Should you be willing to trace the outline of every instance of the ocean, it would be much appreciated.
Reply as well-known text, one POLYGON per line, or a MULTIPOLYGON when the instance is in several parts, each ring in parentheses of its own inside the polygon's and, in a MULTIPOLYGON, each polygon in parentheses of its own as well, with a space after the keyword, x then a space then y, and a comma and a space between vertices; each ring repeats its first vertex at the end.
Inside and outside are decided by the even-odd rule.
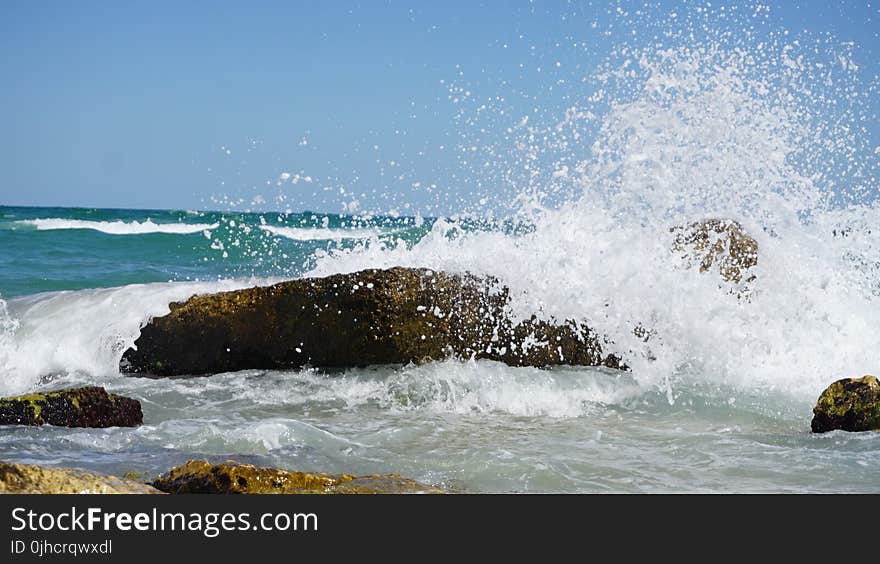
MULTIPOLYGON (((170 302, 195 294, 265 284, 292 277, 401 263, 483 271, 493 269, 477 260, 487 244, 504 254, 528 249, 540 232, 516 235, 507 230, 457 228, 451 221, 384 217, 356 218, 334 215, 1 207, 0 212, 0 393, 6 395, 93 383, 142 401, 146 423, 140 428, 83 429, 7 427, 0 430, 0 459, 54 466, 76 466, 118 475, 133 471, 149 478, 191 458, 229 459, 304 471, 405 474, 421 481, 474 492, 876 492, 880 487, 880 436, 876 433, 810 434, 811 407, 822 387, 838 377, 861 375, 878 348, 866 348, 877 336, 861 336, 854 329, 878 314, 876 308, 829 319, 809 331, 820 343, 803 340, 804 323, 832 313, 778 308, 795 319, 779 320, 756 298, 747 306, 716 292, 717 311, 694 302, 690 327, 658 322, 670 339, 692 339, 688 346, 660 344, 658 359, 636 362, 631 373, 586 367, 512 368, 496 362, 455 359, 418 366, 380 366, 335 372, 254 370, 192 378, 154 379, 120 375, 117 361, 151 316, 166 313, 170 302), (828 351, 853 349, 856 338, 864 338, 862 355, 826 357, 828 351), (776 320, 782 323, 749 336, 745 322, 765 323, 776 320), (503 239, 515 240, 516 246, 504 249, 503 239), (662 352, 678 357, 671 365, 662 352)), ((547 257, 536 274, 551 277, 546 268, 565 268, 564 256, 547 257)), ((554 288, 544 296, 567 295, 575 288, 554 288)), ((709 279, 694 272, 677 272, 700 283, 709 279)), ((534 279, 515 283, 536 288, 543 287, 534 279)), ((718 290, 714 281, 699 290, 718 290)), ((760 280, 774 278, 761 269, 760 280)), ((695 286, 692 300, 703 299, 695 286)))
MULTIPOLYGON (((234 460, 295 470, 358 474, 391 473, 466 492, 616 493, 693 492, 880 492, 880 432, 811 434, 812 409, 820 393, 836 379, 880 373, 880 149, 876 145, 877 80, 862 78, 851 47, 829 35, 792 39, 786 30, 767 29, 762 12, 722 11, 715 21, 699 10, 657 22, 655 39, 618 38, 597 70, 558 62, 553 69, 572 69, 571 80, 549 75, 531 96, 482 94, 463 79, 447 83, 459 130, 448 142, 459 167, 450 184, 430 192, 460 213, 402 216, 392 213, 267 212, 0 207, 0 396, 93 383, 143 402, 144 426, 131 429, 1 428, 0 460, 154 476, 189 459, 234 460), (420 365, 380 366, 342 370, 245 371, 194 377, 152 379, 119 374, 119 360, 145 323, 191 295, 262 285, 288 279, 394 266, 417 267, 495 277, 511 291, 510 316, 581 320, 609 341, 608 351, 624 357, 628 371, 586 367, 516 368, 489 361, 455 358, 420 365), (676 228, 711 218, 734 219, 758 244, 758 262, 740 282, 724 281, 715 263, 701 271, 673 251, 676 228)), ((285 210, 295 198, 262 200, 285 210)), ((369 209, 369 202, 346 201, 347 209, 369 209)))

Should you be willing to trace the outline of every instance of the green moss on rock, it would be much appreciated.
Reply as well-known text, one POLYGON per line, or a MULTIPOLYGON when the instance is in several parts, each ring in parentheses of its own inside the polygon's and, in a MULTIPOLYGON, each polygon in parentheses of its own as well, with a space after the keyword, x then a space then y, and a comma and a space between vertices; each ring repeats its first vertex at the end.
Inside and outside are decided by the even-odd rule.
POLYGON ((834 430, 859 431, 880 430, 880 383, 876 377, 867 375, 858 379, 848 378, 839 380, 833 383, 821 394, 813 411, 814 415, 811 424, 811 429, 815 434, 834 430))
POLYGON ((162 493, 151 486, 126 479, 70 468, 51 468, 38 466, 0 462, 0 494, 80 494, 84 493, 99 494, 158 494, 162 493))
POLYGON ((103 387, 88 386, 79 388, 32 394, 0 399, 0 425, 41 425, 45 424, 69 427, 131 427, 141 425, 143 421, 143 416, 140 403, 136 400, 107 393, 103 387))
POLYGON ((275 285, 193 297, 186 302, 171 304, 169 315, 155 318, 144 327, 134 347, 124 353, 120 367, 121 371, 162 376, 215 373, 246 369, 296 368, 304 366, 339 368, 370 365, 418 363, 455 356, 496 360, 519 366, 540 366, 562 364, 621 366, 617 358, 602 352, 602 340, 581 323, 530 320, 516 325, 507 314, 510 298, 508 290, 492 278, 445 273, 422 268, 395 268, 287 281, 275 285))
POLYGON ((427 486, 395 474, 385 475, 355 476, 344 474, 332 474, 293 472, 272 468, 265 468, 231 462, 220 464, 212 464, 206 461, 192 460, 158 477, 153 483, 154 487, 164 492, 178 494, 344 494, 409 493, 447 493, 439 488, 427 486))

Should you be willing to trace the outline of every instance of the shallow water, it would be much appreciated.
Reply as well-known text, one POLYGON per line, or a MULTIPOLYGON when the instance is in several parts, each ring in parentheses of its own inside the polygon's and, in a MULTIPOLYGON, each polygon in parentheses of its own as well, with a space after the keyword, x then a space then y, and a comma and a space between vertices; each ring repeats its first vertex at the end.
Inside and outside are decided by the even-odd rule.
MULTIPOLYGON (((146 425, 136 429, 14 428, 0 433, 0 458, 40 464, 79 466, 119 475, 135 471, 149 478, 191 458, 230 459, 305 471, 365 473, 398 472, 427 483, 473 492, 878 492, 877 469, 880 459, 880 440, 875 434, 809 433, 810 404, 713 387, 683 391, 672 407, 663 393, 641 390, 627 374, 589 368, 513 369, 493 362, 448 362, 422 367, 378 367, 341 373, 248 371, 189 379, 114 378, 103 383, 115 392, 142 399, 146 425)), ((66 378, 56 384, 79 383, 78 379, 66 378)))

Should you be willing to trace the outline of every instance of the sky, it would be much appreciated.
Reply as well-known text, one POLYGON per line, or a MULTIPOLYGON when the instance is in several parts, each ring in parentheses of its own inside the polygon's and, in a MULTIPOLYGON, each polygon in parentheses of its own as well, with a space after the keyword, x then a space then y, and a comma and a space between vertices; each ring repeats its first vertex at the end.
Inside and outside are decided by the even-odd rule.
MULTIPOLYGON (((448 213, 465 204, 480 181, 457 152, 465 139, 454 85, 465 84, 485 98, 521 93, 511 107, 526 113, 562 80, 587 73, 601 61, 603 48, 618 34, 637 34, 644 30, 619 24, 620 13, 638 10, 640 3, 456 1, 432 2, 372 1, 350 2, 6 0, 0 5, 0 205, 68 206, 161 209, 288 209, 338 212, 355 202, 360 210, 448 213)), ((858 45, 855 56, 867 74, 876 73, 880 10, 869 2, 819 3, 769 2, 774 21, 794 31, 827 32, 858 45)), ((663 14, 709 4, 658 2, 649 9, 663 14)), ((570 81, 560 107, 577 95, 570 81)))

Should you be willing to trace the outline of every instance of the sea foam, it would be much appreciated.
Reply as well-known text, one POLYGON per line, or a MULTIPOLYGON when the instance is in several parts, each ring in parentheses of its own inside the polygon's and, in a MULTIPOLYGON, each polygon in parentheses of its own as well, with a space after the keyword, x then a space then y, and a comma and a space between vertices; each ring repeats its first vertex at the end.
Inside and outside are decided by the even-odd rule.
POLYGON ((377 230, 367 229, 348 229, 342 228, 338 229, 320 228, 290 227, 267 225, 260 225, 259 228, 270 233, 293 240, 304 241, 334 240, 353 239, 364 239, 378 236, 381 232, 377 230))
POLYGON ((144 222, 134 221, 129 222, 121 221, 95 221, 59 218, 46 218, 42 219, 21 220, 15 223, 22 225, 31 226, 39 230, 85 229, 99 231, 103 233, 117 235, 136 235, 156 233, 177 234, 192 234, 201 232, 205 230, 216 229, 220 224, 157 223, 148 218, 144 222))

